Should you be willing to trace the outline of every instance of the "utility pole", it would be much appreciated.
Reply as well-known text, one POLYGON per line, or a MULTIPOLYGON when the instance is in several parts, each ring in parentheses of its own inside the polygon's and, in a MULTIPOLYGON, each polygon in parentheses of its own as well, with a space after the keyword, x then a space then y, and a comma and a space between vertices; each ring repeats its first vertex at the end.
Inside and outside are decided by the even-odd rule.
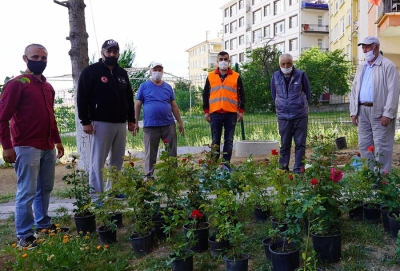
POLYGON ((74 91, 75 113, 76 135, 76 139, 77 149, 80 156, 78 167, 89 173, 90 150, 89 137, 83 131, 78 117, 77 104, 77 89, 79 77, 83 68, 89 65, 88 48, 88 35, 86 31, 85 16, 84 10, 86 6, 83 0, 76 0, 62 1, 52 0, 57 4, 62 6, 68 8, 70 31, 66 39, 71 42, 71 48, 68 53, 70 55, 72 67, 72 74, 74 91))

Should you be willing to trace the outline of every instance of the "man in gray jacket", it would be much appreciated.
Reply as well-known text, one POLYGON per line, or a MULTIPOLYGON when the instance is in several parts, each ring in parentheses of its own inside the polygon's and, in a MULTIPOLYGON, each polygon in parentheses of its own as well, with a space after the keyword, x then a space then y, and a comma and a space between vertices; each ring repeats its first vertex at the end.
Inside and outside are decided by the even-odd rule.
POLYGON ((380 43, 377 37, 368 36, 360 44, 362 48, 366 62, 360 65, 357 70, 354 79, 350 97, 350 114, 353 124, 358 127, 358 143, 360 152, 362 157, 369 159, 371 171, 376 166, 374 162, 374 155, 381 166, 380 171, 389 171, 391 168, 395 129, 395 125, 398 107, 400 82, 399 81, 399 74, 394 63, 380 54, 380 43))
POLYGON ((278 121, 279 131, 281 138, 280 158, 279 162, 282 168, 289 171, 289 166, 292 138, 295 143, 295 162, 293 171, 300 174, 304 166, 303 159, 305 155, 308 120, 308 102, 311 96, 309 81, 307 76, 303 71, 295 69, 293 65, 293 59, 292 55, 286 53, 281 55, 279 59, 280 70, 275 72, 271 81, 271 90, 273 98, 275 102, 276 112, 278 121))

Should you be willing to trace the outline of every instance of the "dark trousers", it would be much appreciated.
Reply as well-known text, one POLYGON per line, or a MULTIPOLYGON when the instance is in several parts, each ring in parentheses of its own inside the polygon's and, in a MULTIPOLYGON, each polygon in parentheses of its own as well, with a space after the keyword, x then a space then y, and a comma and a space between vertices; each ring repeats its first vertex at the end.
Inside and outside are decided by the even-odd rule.
POLYGON ((290 154, 291 152, 292 138, 294 139, 295 147, 295 162, 293 170, 296 173, 300 173, 302 168, 304 166, 303 159, 305 155, 306 145, 307 131, 308 121, 308 117, 298 118, 299 119, 290 120, 278 119, 279 133, 281 138, 280 159, 279 161, 282 168, 285 169, 289 169, 290 154))
POLYGON ((212 138, 212 145, 213 149, 216 145, 218 153, 215 158, 216 160, 219 159, 219 153, 222 133, 222 129, 224 129, 224 136, 223 157, 223 161, 230 162, 232 154, 234 133, 235 133, 235 128, 237 121, 237 113, 214 113, 216 112, 210 114, 210 122, 212 138))

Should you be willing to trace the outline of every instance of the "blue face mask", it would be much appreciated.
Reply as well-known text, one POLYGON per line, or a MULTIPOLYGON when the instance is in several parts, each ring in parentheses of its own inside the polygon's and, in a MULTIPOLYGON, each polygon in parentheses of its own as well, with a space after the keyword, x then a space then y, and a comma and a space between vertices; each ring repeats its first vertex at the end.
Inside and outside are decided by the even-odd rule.
POLYGON ((28 61, 27 66, 29 70, 30 71, 34 74, 37 75, 41 75, 45 69, 47 65, 47 62, 41 61, 34 61, 30 60, 26 55, 26 57, 28 61))

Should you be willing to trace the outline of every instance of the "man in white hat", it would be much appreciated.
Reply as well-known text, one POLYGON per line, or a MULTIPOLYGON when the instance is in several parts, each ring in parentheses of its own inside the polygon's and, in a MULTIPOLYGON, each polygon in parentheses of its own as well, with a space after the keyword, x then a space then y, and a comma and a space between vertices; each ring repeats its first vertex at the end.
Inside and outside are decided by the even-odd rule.
POLYGON ((360 44, 362 48, 366 62, 358 66, 354 79, 350 97, 350 114, 353 124, 358 127, 359 138, 358 143, 362 157, 369 159, 371 171, 377 165, 374 161, 374 156, 380 166, 379 171, 389 171, 391 168, 396 119, 398 106, 400 82, 399 81, 399 74, 394 63, 380 54, 380 43, 377 37, 367 36, 360 44))
MULTIPOLYGON (((135 119, 138 120, 139 118, 142 105, 143 105, 143 123, 145 155, 145 169, 146 179, 152 178, 154 171, 154 165, 156 162, 159 144, 161 140, 169 145, 169 156, 177 157, 177 140, 176 127, 174 117, 177 121, 180 134, 184 137, 184 127, 171 85, 162 80, 163 72, 163 65, 158 62, 153 62, 150 67, 150 73, 151 79, 141 84, 136 95, 135 110, 135 119)), ((139 132, 139 126, 137 121, 135 124, 135 132, 139 132)))

